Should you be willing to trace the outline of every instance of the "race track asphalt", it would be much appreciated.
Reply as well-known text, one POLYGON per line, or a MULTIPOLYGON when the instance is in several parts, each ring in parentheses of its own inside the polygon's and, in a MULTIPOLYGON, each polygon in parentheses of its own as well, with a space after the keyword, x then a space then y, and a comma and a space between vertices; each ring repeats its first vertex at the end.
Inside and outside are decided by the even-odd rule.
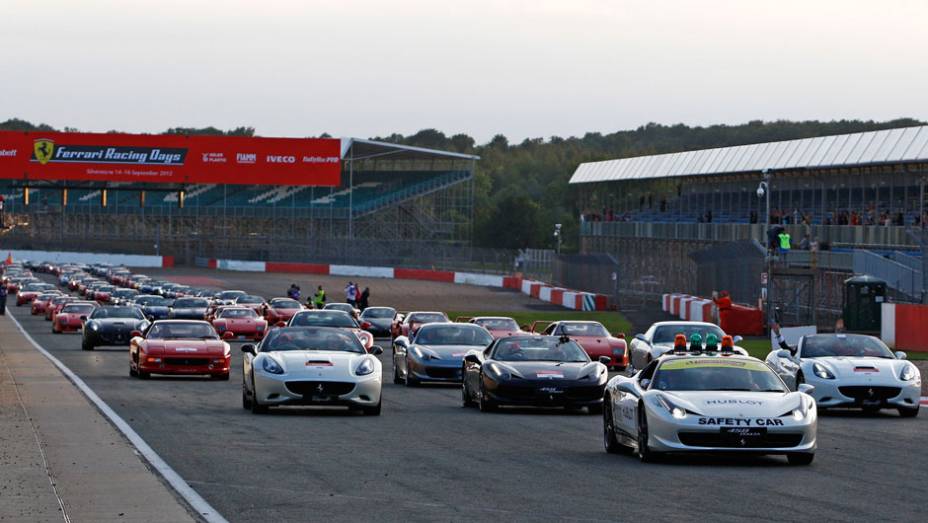
MULTIPOLYGON (((490 520, 548 521, 561 520, 879 520, 924 521, 928 497, 926 444, 928 411, 913 419, 900 419, 893 411, 873 417, 856 414, 830 414, 820 418, 818 454, 810 467, 790 467, 782 457, 685 457, 646 466, 630 455, 608 455, 602 449, 600 416, 557 411, 511 410, 487 415, 462 407, 458 387, 428 387, 409 389, 392 384, 389 346, 384 357, 383 415, 370 418, 341 409, 283 410, 257 417, 241 408, 241 354, 235 342, 233 374, 229 383, 196 378, 139 380, 128 377, 127 349, 114 347, 81 352, 79 335, 52 335, 49 323, 15 306, 13 312, 34 339, 78 374, 211 504, 231 521, 439 521, 490 520)), ((263 275, 249 276, 254 286, 261 286, 263 275)))

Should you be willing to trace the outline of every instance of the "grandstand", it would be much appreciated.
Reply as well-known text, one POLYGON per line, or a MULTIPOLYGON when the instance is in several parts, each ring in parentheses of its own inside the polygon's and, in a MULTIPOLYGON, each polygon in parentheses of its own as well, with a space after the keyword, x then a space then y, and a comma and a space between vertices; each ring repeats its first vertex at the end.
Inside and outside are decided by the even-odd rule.
POLYGON ((4 231, 3 242, 8 246, 57 247, 107 245, 109 250, 145 253, 155 250, 177 254, 180 262, 200 257, 240 255, 283 261, 325 258, 343 261, 347 252, 377 252, 385 261, 419 249, 471 246, 473 210, 473 176, 478 156, 358 139, 342 139, 342 179, 337 186, 298 185, 174 184, 3 179, 0 184, 6 212, 14 227, 4 231))
MULTIPOLYGON (((696 293, 708 291, 699 281, 701 272, 695 259, 707 258, 696 254, 707 250, 724 257, 730 242, 754 242, 762 264, 770 221, 790 233, 795 251, 790 267, 782 267, 783 280, 805 278, 818 288, 808 308, 834 310, 840 308, 842 280, 850 274, 865 272, 886 279, 900 300, 924 300, 924 287, 926 203, 926 182, 928 178, 928 126, 911 127, 628 158, 580 164, 569 181, 578 196, 582 253, 608 253, 618 258, 621 268, 620 287, 634 291, 636 281, 657 281, 654 287, 667 291, 696 293), (757 197, 766 172, 770 201, 769 217, 766 197, 757 197)), ((723 273, 716 281, 738 287, 742 300, 752 302, 758 297, 760 282, 733 282, 723 273)), ((797 287, 778 293, 798 296, 803 291, 797 287)), ((735 255, 731 263, 742 261, 735 255)))

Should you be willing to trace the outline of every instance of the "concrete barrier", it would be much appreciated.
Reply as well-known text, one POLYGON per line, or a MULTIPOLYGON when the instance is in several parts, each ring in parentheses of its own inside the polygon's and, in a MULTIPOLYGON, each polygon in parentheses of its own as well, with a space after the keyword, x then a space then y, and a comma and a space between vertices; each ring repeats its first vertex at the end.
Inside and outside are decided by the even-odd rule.
POLYGON ((106 263, 131 267, 144 267, 153 268, 160 267, 169 268, 174 266, 174 256, 139 255, 58 251, 26 250, 13 249, 6 252, 16 261, 27 260, 37 262, 46 261, 57 264, 69 263, 86 264, 106 263))
POLYGON ((928 352, 928 305, 909 304, 883 303, 881 307, 881 339, 889 346, 897 350, 917 352, 928 352))

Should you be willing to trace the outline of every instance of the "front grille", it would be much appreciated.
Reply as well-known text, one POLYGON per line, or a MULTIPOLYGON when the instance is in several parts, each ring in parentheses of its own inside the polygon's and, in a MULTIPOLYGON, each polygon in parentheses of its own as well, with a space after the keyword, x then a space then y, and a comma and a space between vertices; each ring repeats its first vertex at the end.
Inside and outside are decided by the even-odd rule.
POLYGON ((204 366, 209 364, 209 358, 164 358, 164 362, 166 365, 185 366, 204 366))
POLYGON ((603 397, 604 386, 579 386, 575 387, 570 387, 565 390, 567 399, 572 400, 593 401, 603 397))
POLYGON ((315 396, 338 396, 346 394, 352 391, 355 387, 355 383, 345 382, 307 381, 289 381, 285 383, 288 390, 292 393, 310 397, 315 396))
POLYGON ((888 399, 897 396, 902 390, 898 387, 872 386, 844 386, 838 388, 842 395, 853 398, 858 401, 879 401, 888 399))
POLYGON ((453 367, 426 367, 426 371, 429 377, 439 379, 461 379, 461 369, 453 367))
POLYGON ((715 432, 681 432, 677 434, 684 445, 696 447, 741 448, 789 448, 797 446, 801 443, 803 435, 794 433, 770 433, 757 437, 742 437, 738 435, 715 432))
POLYGON ((527 387, 523 387, 500 385, 495 392, 501 396, 513 399, 532 400, 536 397, 536 389, 527 387))

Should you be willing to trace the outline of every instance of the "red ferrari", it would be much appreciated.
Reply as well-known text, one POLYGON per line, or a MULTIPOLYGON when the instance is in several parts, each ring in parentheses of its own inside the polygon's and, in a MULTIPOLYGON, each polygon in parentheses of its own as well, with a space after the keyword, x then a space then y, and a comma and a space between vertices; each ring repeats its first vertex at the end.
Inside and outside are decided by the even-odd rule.
POLYGON ((53 284, 37 282, 33 282, 25 285, 17 294, 17 306, 21 306, 26 304, 30 304, 38 295, 49 291, 56 290, 53 284))
POLYGON ((152 374, 167 375, 207 375, 215 379, 229 380, 231 361, 231 350, 229 344, 222 340, 215 330, 208 322, 200 320, 160 320, 153 323, 145 333, 135 332, 135 336, 130 340, 130 352, 129 375, 147 380, 152 374))
POLYGON ((77 301, 76 298, 72 296, 62 294, 52 298, 45 310, 45 317, 46 321, 53 321, 55 316, 66 303, 77 301))
POLYGON ((400 336, 404 336, 408 337, 416 333, 422 325, 430 323, 449 322, 447 315, 442 312, 410 312, 404 315, 398 315, 392 326, 391 331, 392 338, 394 339, 400 336))
POLYGON ((259 316, 255 310, 246 306, 227 306, 218 309, 212 323, 217 332, 225 339, 232 339, 238 337, 246 337, 259 342, 267 332, 268 321, 259 316))
POLYGON ((55 316, 52 325, 52 332, 56 334, 66 332, 81 331, 84 322, 97 305, 91 302, 72 302, 64 305, 61 310, 55 316))
POLYGON ((522 329, 514 319, 510 317, 492 317, 487 316, 483 317, 475 317, 469 319, 469 323, 480 325, 488 330, 494 339, 511 336, 516 336, 530 334, 522 329))
POLYGON ((595 361, 601 356, 607 356, 611 359, 607 366, 623 371, 628 365, 628 350, 625 335, 621 333, 613 337, 604 326, 598 322, 592 321, 569 321, 545 322, 537 321, 532 324, 531 332, 536 333, 542 323, 548 325, 541 334, 557 336, 566 336, 575 341, 587 352, 591 359, 595 361))
POLYGON ((285 324, 289 321, 291 317, 304 308, 298 301, 290 298, 279 297, 273 298, 267 302, 263 308, 263 314, 269 325, 274 326, 274 325, 285 324))
POLYGON ((44 314, 53 299, 61 295, 60 291, 54 291, 46 292, 39 295, 33 300, 31 308, 31 314, 34 315, 44 314))

